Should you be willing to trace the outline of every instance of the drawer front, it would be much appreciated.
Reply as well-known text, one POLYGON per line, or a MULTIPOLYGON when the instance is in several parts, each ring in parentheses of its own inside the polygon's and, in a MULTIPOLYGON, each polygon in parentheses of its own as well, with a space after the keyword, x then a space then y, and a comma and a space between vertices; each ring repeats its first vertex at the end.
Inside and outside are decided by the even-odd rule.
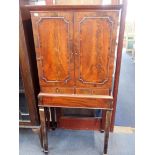
POLYGON ((76 90, 76 94, 84 94, 97 95, 109 95, 110 94, 108 89, 96 88, 77 88, 76 90))
POLYGON ((41 87, 41 92, 47 93, 58 94, 82 94, 97 95, 110 95, 109 91, 108 89, 96 88, 67 88, 63 87, 65 88, 59 87, 41 87))
POLYGON ((99 108, 112 109, 112 106, 113 98, 109 96, 107 97, 96 95, 97 96, 87 95, 70 95, 52 94, 42 94, 44 95, 39 94, 39 106, 48 106, 59 107, 63 107, 68 108, 66 107, 79 108, 91 108, 97 109, 99 108))
POLYGON ((49 93, 56 94, 74 94, 74 88, 67 88, 53 87, 42 87, 41 90, 41 92, 49 93))

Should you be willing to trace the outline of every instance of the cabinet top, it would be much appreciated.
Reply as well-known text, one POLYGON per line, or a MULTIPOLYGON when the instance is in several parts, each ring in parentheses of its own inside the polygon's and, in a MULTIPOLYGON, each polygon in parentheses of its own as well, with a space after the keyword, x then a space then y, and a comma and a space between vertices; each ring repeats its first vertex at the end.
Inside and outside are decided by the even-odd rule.
POLYGON ((73 6, 73 8, 76 7, 83 7, 81 6, 86 7, 86 6, 88 7, 101 6, 101 7, 109 5, 118 5, 122 4, 122 0, 40 0, 36 1, 32 0, 20 0, 20 4, 21 6, 32 7, 32 6, 34 7, 38 7, 42 6, 43 7, 47 6, 54 7, 64 6, 65 7, 69 6, 69 7, 73 6))

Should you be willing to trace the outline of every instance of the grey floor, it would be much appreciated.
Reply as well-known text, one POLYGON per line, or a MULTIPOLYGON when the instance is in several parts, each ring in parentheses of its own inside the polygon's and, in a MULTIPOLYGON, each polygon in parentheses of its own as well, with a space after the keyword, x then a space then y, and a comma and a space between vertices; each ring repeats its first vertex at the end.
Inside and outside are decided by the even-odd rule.
POLYGON ((135 127, 135 63, 133 63, 133 60, 132 60, 130 55, 124 52, 123 52, 122 56, 122 60, 120 78, 119 84, 118 99, 117 103, 116 116, 115 125, 120 126, 135 127))
MULTIPOLYGON (((80 131, 66 130, 58 129, 54 131, 51 131, 48 133, 49 151, 48 155, 102 155, 103 145, 103 141, 104 133, 102 133, 95 131, 80 131)), ((134 150, 135 152, 134 145, 134 134, 121 134, 112 133, 110 134, 109 145, 109 151, 108 155, 134 155, 134 150)), ((22 155, 44 155, 44 154, 41 150, 38 135, 33 133, 31 129, 20 129, 19 142, 19 149, 20 147, 19 154, 22 155)))

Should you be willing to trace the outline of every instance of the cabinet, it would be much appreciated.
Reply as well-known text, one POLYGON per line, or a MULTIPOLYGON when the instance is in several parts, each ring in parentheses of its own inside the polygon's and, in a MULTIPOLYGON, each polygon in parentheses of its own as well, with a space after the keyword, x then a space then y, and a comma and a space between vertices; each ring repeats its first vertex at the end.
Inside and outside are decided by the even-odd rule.
POLYGON ((104 131, 105 129, 104 139, 104 153, 107 154, 108 140, 111 121, 114 122, 113 117, 111 118, 112 110, 116 108, 118 86, 123 38, 125 18, 125 12, 126 2, 125 5, 106 5, 108 6, 93 5, 89 6, 85 5, 63 5, 33 6, 27 6, 27 9, 31 12, 31 16, 37 64, 40 89, 38 96, 39 104, 38 102, 41 124, 42 145, 45 152, 48 152, 47 130, 46 125, 46 111, 48 107, 74 108, 91 109, 101 109, 106 112, 104 116, 102 112, 102 123, 105 116, 105 122, 104 131))
POLYGON ((57 11, 54 12, 50 11, 39 11, 31 12, 35 44, 36 46, 36 56, 39 74, 39 79, 41 88, 41 92, 47 93, 68 94, 80 94, 103 95, 110 95, 112 88, 112 75, 114 71, 114 63, 115 49, 119 11, 108 11, 103 11, 81 12, 57 11))

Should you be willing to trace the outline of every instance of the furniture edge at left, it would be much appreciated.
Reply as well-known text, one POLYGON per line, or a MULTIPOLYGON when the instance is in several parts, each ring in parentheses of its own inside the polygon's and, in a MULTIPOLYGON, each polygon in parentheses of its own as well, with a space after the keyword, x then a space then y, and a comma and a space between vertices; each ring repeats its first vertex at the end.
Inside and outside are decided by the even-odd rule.
MULTIPOLYGON (((24 16, 22 12, 20 10, 19 15, 19 63, 21 79, 23 87, 24 88, 20 90, 20 85, 19 88, 19 96, 22 92, 26 99, 25 105, 26 103, 29 118, 26 120, 19 119, 19 127, 22 128, 39 128, 40 126, 39 114, 37 103, 37 94, 39 90, 39 86, 38 81, 37 72, 35 61, 33 61, 35 57, 35 53, 33 49, 33 45, 30 39, 29 41, 27 38, 31 38, 30 36, 25 36, 28 35, 32 35, 32 39, 33 39, 33 36, 31 32, 31 21, 27 20, 24 20, 22 17, 24 16)), ((20 114, 20 109, 19 112, 20 114)))

